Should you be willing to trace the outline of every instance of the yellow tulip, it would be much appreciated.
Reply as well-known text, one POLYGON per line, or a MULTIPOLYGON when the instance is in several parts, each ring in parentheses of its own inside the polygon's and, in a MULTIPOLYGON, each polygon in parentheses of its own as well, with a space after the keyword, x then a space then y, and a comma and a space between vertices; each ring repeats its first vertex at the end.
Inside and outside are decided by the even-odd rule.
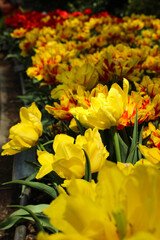
POLYGON ((97 129, 95 127, 93 130, 89 128, 85 133, 84 136, 80 135, 77 136, 76 140, 76 144, 81 146, 81 148, 85 150, 90 160, 92 174, 94 172, 98 172, 99 170, 102 166, 109 155, 108 151, 107 151, 102 142, 101 136, 100 135, 97 129))
POLYGON ((85 158, 84 154, 80 146, 74 144, 74 138, 71 137, 64 134, 57 134, 54 140, 53 147, 55 154, 56 155, 50 154, 46 151, 41 153, 41 155, 38 151, 38 156, 39 156, 38 160, 42 165, 39 172, 37 176, 37 178, 41 178, 48 173, 48 170, 52 171, 52 170, 56 172, 61 178, 66 178, 68 179, 72 177, 73 174, 76 178, 81 178, 84 174, 85 158), (46 162, 45 159, 49 159, 46 162))
POLYGON ((64 71, 57 75, 56 79, 60 82, 64 84, 70 84, 71 82, 76 83, 83 86, 86 90, 90 90, 98 83, 99 77, 98 73, 95 67, 91 65, 87 60, 82 66, 73 66, 71 70, 69 71, 64 70, 64 71))
POLYGON ((43 211, 50 219, 51 224, 60 231, 60 233, 48 235, 41 233, 38 236, 37 240, 49 239, 53 240, 58 239, 88 239, 93 240, 97 239, 102 240, 143 240, 147 239, 158 240, 160 237, 160 212, 158 211, 160 207, 160 193, 159 189, 160 181, 160 177, 159 170, 149 165, 139 164, 133 167, 133 169, 129 174, 125 174, 112 162, 107 161, 100 170, 98 176, 98 183, 90 182, 92 183, 86 182, 82 179, 73 179, 66 185, 69 195, 65 191, 61 191, 59 196, 54 200, 52 202, 48 208, 43 211))
POLYGON ((103 93, 99 93, 96 97, 91 97, 91 106, 86 109, 87 108, 79 107, 72 108, 68 111, 73 114, 84 126, 94 128, 92 127, 97 127, 97 128, 102 130, 111 128, 113 126, 117 125, 118 120, 119 120, 123 113, 127 102, 128 96, 128 90, 129 86, 128 82, 125 78, 123 81, 123 91, 121 88, 117 83, 113 84, 107 95, 103 93))
POLYGON ((139 143, 139 147, 140 151, 144 157, 148 160, 153 164, 155 164, 160 163, 160 149, 156 147, 150 148, 140 144, 139 143))
POLYGON ((54 155, 50 153, 49 153, 46 151, 41 151, 37 150, 38 160, 39 162, 42 166, 39 171, 36 177, 37 179, 42 177, 46 175, 52 171, 53 169, 52 165, 54 162, 54 155))
POLYGON ((137 165, 142 165, 154 167, 159 168, 159 165, 158 164, 156 165, 152 163, 147 159, 142 159, 144 158, 140 159, 139 162, 138 160, 134 166, 132 163, 125 163, 117 162, 117 167, 121 170, 123 174, 127 176, 128 175, 134 172, 135 167, 139 166, 137 165))
POLYGON ((160 239, 154 236, 150 233, 144 232, 140 232, 138 233, 133 236, 128 238, 129 237, 124 238, 124 240, 148 240, 146 239, 151 240, 156 240, 160 239))
POLYGON ((106 48, 104 50, 101 59, 97 65, 97 69, 103 81, 112 81, 116 77, 117 81, 123 78, 126 78, 131 81, 139 81, 141 76, 143 72, 139 68, 140 63, 144 61, 144 60, 147 55, 146 51, 143 49, 133 48, 126 46, 123 44, 117 44, 116 46, 110 45, 106 48), (138 67, 138 71, 137 73, 137 69, 138 67))
POLYGON ((46 105, 45 108, 48 112, 54 116, 54 118, 59 119, 69 120, 73 117, 71 113, 68 111, 72 108, 77 107, 82 107, 86 109, 87 108, 91 106, 90 101, 92 97, 98 97, 98 94, 103 93, 101 94, 108 95, 108 89, 106 85, 99 84, 94 88, 93 88, 91 92, 87 91, 85 91, 83 87, 80 85, 72 83, 68 84, 64 84, 56 86, 51 92, 51 97, 55 99, 59 99, 60 103, 59 105, 56 101, 54 104, 54 106, 46 105))
POLYGON ((74 239, 79 240, 90 240, 90 238, 80 235, 77 233, 64 235, 63 233, 55 234, 50 235, 47 233, 40 232, 37 237, 37 240, 76 240, 74 239))
POLYGON ((12 38, 19 38, 24 37, 27 31, 26 29, 21 27, 22 28, 17 28, 10 34, 12 38))
POLYGON ((142 81, 143 82, 139 83, 134 82, 137 91, 140 92, 141 95, 148 95, 152 98, 156 96, 158 94, 160 94, 160 81, 159 83, 160 78, 159 77, 151 79, 147 74, 146 76, 144 76, 142 81))
POLYGON ((57 82, 56 77, 56 76, 59 71, 59 69, 60 65, 63 69, 64 65, 66 68, 66 62, 71 58, 75 56, 76 52, 76 50, 72 48, 68 49, 67 43, 66 45, 61 43, 59 43, 53 40, 54 41, 50 41, 43 46, 40 47, 35 50, 36 54, 32 57, 32 66, 27 69, 27 75, 32 78, 36 78, 38 80, 42 80, 43 78, 47 85, 53 83, 57 82))
POLYGON ((72 195, 76 195, 77 193, 77 189, 79 194, 80 192, 81 194, 86 196, 90 198, 94 201, 95 201, 96 197, 96 191, 95 193, 96 185, 96 184, 94 180, 93 180, 90 182, 87 181, 83 179, 77 179, 73 178, 70 180, 65 180, 63 184, 62 185, 62 186, 67 188, 68 193, 72 195))
POLYGON ((125 30, 128 31, 133 31, 141 29, 144 27, 144 22, 141 20, 137 19, 133 20, 134 19, 129 19, 128 21, 123 23, 122 25, 125 30))
POLYGON ((156 147, 160 149, 160 124, 159 126, 156 130, 156 128, 152 122, 149 122, 148 125, 149 126, 146 126, 143 130, 143 134, 142 132, 143 139, 149 136, 150 134, 150 136, 147 142, 147 147, 154 148, 152 147, 156 147))
POLYGON ((21 55, 24 57, 28 56, 34 46, 36 41, 38 38, 39 33, 39 29, 37 28, 32 29, 34 30, 28 31, 25 33, 25 38, 20 42, 19 47, 22 50, 21 55))
POLYGON ((132 90, 131 95, 128 96, 128 101, 125 108, 124 112, 118 121, 118 125, 117 128, 120 129, 121 129, 128 126, 134 126, 136 114, 136 108, 137 110, 137 116, 138 124, 140 124, 146 120, 151 119, 152 116, 155 116, 154 104, 151 101, 150 97, 146 95, 147 96, 142 97, 138 92, 133 91, 132 90))
POLYGON ((53 147, 55 155, 52 154, 45 151, 38 151, 38 160, 42 166, 41 167, 36 177, 41 178, 50 172, 54 171, 62 178, 71 179, 73 175, 76 178, 82 178, 85 174, 85 166, 86 162, 85 155, 83 149, 85 150, 90 160, 91 168, 91 173, 97 172, 101 168, 109 154, 103 144, 99 133, 97 129, 87 129, 84 136, 78 135, 76 141, 74 138, 64 134, 60 134, 56 135, 53 143, 53 147), (74 142, 75 141, 75 145, 74 142))
POLYGON ((10 133, 9 138, 11 139, 9 142, 2 146, 3 151, 1 155, 12 155, 25 150, 34 146, 35 146, 39 138, 42 134, 42 133, 41 113, 34 102, 31 106, 27 108, 23 107, 20 110, 20 116, 21 122, 10 128, 10 133))
MULTIPOLYGON (((75 235, 75 240, 77 235, 79 235, 85 239, 88 237, 90 239, 110 239, 119 240, 118 235, 116 232, 116 228, 112 222, 110 222, 109 218, 103 210, 100 205, 96 204, 89 196, 83 195, 77 191, 76 194, 68 196, 65 194, 61 194, 55 201, 50 204, 49 208, 44 210, 44 212, 50 219, 50 223, 58 229, 63 232, 62 239, 66 236, 66 240, 68 235, 75 235), (65 214, 65 218, 63 217, 65 214)), ((54 240, 54 235, 52 235, 52 236, 54 240)))

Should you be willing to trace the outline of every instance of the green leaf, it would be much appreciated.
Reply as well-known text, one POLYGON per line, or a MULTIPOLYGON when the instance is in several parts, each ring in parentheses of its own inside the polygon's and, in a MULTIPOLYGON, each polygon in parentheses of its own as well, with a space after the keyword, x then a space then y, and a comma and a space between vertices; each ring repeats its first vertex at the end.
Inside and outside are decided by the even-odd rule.
MULTIPOLYGON (((26 181, 30 181, 34 179, 35 179, 36 176, 38 172, 38 170, 35 171, 35 172, 28 177, 27 176, 26 181)), ((21 196, 24 194, 25 186, 24 184, 22 187, 21 196)))
POLYGON ((42 231, 43 233, 44 231, 43 226, 42 226, 40 221, 38 217, 37 217, 35 213, 26 206, 18 205, 10 205, 7 207, 18 208, 25 210, 27 212, 28 212, 35 222, 37 226, 38 232, 42 231))
MULTIPOLYGON (((139 144, 142 144, 142 135, 144 127, 145 126, 142 126, 139 137, 139 144)), ((138 147, 138 159, 139 161, 142 157, 142 155, 138 147)))
POLYGON ((46 150, 44 146, 44 145, 39 142, 38 142, 37 146, 39 150, 43 151, 47 151, 46 150))
MULTIPOLYGON (((27 206, 28 208, 29 209, 36 214, 42 212, 42 210, 43 210, 49 207, 49 204, 39 204, 37 205, 29 205, 27 206)), ((10 216, 14 216, 25 215, 26 213, 26 211, 22 209, 20 209, 16 211, 11 214, 10 216)))
POLYGON ((81 135, 84 135, 85 131, 85 129, 77 118, 73 115, 74 118, 79 129, 81 135))
POLYGON ((129 163, 135 164, 137 161, 137 152, 138 136, 138 127, 137 112, 137 108, 136 110, 136 114, 134 128, 133 130, 133 134, 131 146, 129 152, 128 158, 127 158, 126 162, 129 163))
POLYGON ((30 166, 39 170, 39 168, 42 166, 37 162, 32 162, 25 160, 25 163, 30 166))
POLYGON ((12 227, 17 223, 19 223, 23 222, 24 218, 26 220, 33 220, 32 218, 28 216, 29 217, 24 216, 26 217, 22 216, 9 216, 9 217, 5 219, 5 220, 0 223, 0 230, 4 230, 8 229, 12 227))
POLYGON ((150 135, 143 139, 142 141, 142 145, 146 145, 151 136, 151 133, 150 135))
POLYGON ((38 172, 38 170, 35 171, 35 172, 25 179, 28 181, 32 181, 31 180, 35 179, 36 176, 38 172))
POLYGON ((118 135, 119 145, 120 149, 121 159, 122 163, 125 163, 127 158, 128 152, 128 146, 127 145, 123 140, 119 134, 118 135))
MULTIPOLYGON (((4 230, 8 229, 12 227, 16 224, 22 224, 27 221, 33 221, 33 218, 27 214, 26 215, 14 216, 10 216, 3 221, 0 225, 0 230, 4 230)), ((41 215, 36 214, 39 219, 42 226, 49 231, 53 233, 55 233, 59 231, 50 224, 50 220, 49 217, 41 213, 41 215)))
POLYGON ((42 226, 49 231, 53 233, 57 233, 59 231, 57 229, 53 227, 50 223, 50 218, 47 216, 43 214, 44 215, 38 216, 38 217, 40 221, 42 226))
POLYGON ((28 181, 24 180, 14 180, 16 181, 12 181, 8 182, 2 184, 4 185, 9 184, 19 184, 26 185, 32 188, 35 188, 47 194, 53 198, 54 199, 57 197, 57 193, 54 188, 51 187, 43 183, 35 182, 28 181))
MULTIPOLYGON (((33 222, 33 218, 23 209, 19 209, 13 213, 0 224, 0 230, 4 230, 8 229, 12 227, 16 224, 18 224, 22 223, 27 220, 32 220, 33 222)), ((50 223, 50 220, 48 216, 47 216, 42 213, 43 209, 45 209, 49 207, 49 204, 40 204, 38 205, 31 205, 25 206, 29 209, 34 213, 35 213, 38 218, 39 219, 42 226, 51 232, 55 233, 57 232, 57 228, 56 230, 50 223)))
MULTIPOLYGON (((33 101, 33 95, 27 95, 23 96, 18 96, 17 98, 22 101, 27 102, 27 103, 33 101)), ((37 102, 37 99, 34 98, 35 103, 36 102, 37 102), (36 101, 35 101, 35 100, 36 100, 36 101)))
MULTIPOLYGON (((31 218, 27 212, 26 214, 26 211, 22 209, 20 209, 14 212, 0 224, 0 229, 3 230, 10 228, 15 224, 18 222, 20 222, 20 220, 25 220, 23 219, 29 220, 33 220, 32 217, 31 218)), ((29 205, 26 207, 36 214, 42 212, 42 210, 48 207, 50 205, 46 204, 41 204, 37 205, 29 205)))
POLYGON ((115 126, 112 126, 110 129, 111 131, 113 142, 115 150, 116 157, 116 161, 118 162, 122 162, 121 157, 120 148, 118 135, 117 130, 115 126))
POLYGON ((10 58, 16 58, 18 61, 20 58, 18 54, 9 54, 3 59, 6 60, 10 58))
MULTIPOLYGON (((64 129, 65 127, 68 132, 70 129, 65 123, 64 121, 61 121, 62 126, 64 129)), ((63 131, 64 133, 64 130, 63 131)))
POLYGON ((85 170, 85 174, 84 179, 89 182, 91 182, 92 178, 91 173, 91 167, 89 158, 85 150, 83 149, 85 155, 86 161, 85 170))
POLYGON ((157 119, 157 120, 153 122, 153 126, 154 125, 156 129, 158 129, 159 123, 159 119, 157 119))

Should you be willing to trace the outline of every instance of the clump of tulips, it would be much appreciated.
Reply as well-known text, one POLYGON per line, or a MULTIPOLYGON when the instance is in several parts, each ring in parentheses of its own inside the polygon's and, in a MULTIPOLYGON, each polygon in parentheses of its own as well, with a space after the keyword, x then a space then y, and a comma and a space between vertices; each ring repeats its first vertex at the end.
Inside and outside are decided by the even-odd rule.
MULTIPOLYGON (((37 240, 73 240, 77 239, 90 240, 107 240, 111 239, 120 240, 160 239, 160 216, 159 212, 160 196, 160 173, 159 169, 160 159, 160 68, 160 54, 159 50, 160 38, 160 20, 153 16, 135 15, 121 18, 113 17, 106 12, 95 15, 84 13, 69 13, 59 10, 47 13, 18 12, 13 16, 6 18, 6 24, 12 28, 11 38, 18 41, 19 50, 17 59, 23 59, 26 63, 26 81, 27 95, 21 98, 25 99, 28 106, 20 108, 20 122, 10 128, 9 141, 3 147, 2 155, 11 155, 34 148, 37 154, 34 177, 24 180, 16 180, 8 183, 26 185, 41 190, 51 198, 51 204, 39 204, 38 209, 34 206, 19 206, 29 218, 34 220, 37 226, 37 240), (24 17, 25 21, 19 21, 24 17)), ((9 217, 10 221, 15 223, 18 219, 19 210, 9 217)), ((8 228, 7 221, 0 223, 0 229, 8 228)))

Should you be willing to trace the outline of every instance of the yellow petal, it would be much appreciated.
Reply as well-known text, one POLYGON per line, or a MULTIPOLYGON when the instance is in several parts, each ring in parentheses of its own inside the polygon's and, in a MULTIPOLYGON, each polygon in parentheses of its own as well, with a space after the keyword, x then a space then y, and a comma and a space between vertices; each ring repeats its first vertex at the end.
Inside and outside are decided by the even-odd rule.
POLYGON ((37 179, 41 178, 46 175, 52 171, 53 171, 54 155, 45 151, 37 151, 38 159, 39 163, 42 165, 40 169, 39 170, 38 174, 36 176, 37 179))

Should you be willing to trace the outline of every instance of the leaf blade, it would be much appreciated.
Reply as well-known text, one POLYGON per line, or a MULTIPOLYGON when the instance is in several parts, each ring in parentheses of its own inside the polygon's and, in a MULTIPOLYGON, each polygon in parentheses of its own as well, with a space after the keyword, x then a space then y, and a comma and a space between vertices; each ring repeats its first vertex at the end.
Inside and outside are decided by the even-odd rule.
POLYGON ((33 182, 24 180, 15 180, 13 181, 8 182, 2 184, 4 185, 11 184, 19 184, 26 185, 32 188, 35 188, 47 194, 54 199, 57 197, 57 193, 54 188, 51 187, 45 184, 37 182, 33 182))

